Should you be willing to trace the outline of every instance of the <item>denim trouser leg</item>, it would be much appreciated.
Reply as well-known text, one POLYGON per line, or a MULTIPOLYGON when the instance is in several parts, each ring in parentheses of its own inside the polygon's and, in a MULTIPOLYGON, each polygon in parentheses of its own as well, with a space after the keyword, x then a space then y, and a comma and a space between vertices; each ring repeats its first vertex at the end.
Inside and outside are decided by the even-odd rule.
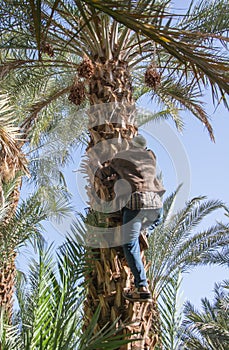
POLYGON ((138 214, 139 214, 139 210, 131 210, 124 208, 123 220, 123 224, 122 229, 124 243, 123 246, 124 253, 128 264, 134 276, 134 282, 136 287, 147 286, 147 282, 145 270, 142 261, 140 253, 139 238, 141 227, 141 219, 138 214))
POLYGON ((129 266, 134 276, 134 282, 136 287, 144 286, 148 286, 145 270, 142 261, 140 253, 139 237, 141 230, 142 224, 142 220, 147 217, 149 226, 157 218, 160 212, 160 209, 135 210, 131 210, 127 208, 123 208, 123 217, 122 236, 123 244, 122 244, 125 256, 129 266))

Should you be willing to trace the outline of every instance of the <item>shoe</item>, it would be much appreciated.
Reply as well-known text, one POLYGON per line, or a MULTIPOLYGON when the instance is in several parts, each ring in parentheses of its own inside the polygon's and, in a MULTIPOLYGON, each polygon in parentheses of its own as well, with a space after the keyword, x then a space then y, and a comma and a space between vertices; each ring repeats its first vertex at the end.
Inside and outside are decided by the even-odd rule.
POLYGON ((152 302, 152 296, 150 292, 148 291, 139 291, 139 290, 137 287, 134 291, 130 292, 123 292, 123 297, 128 300, 134 302, 152 302))

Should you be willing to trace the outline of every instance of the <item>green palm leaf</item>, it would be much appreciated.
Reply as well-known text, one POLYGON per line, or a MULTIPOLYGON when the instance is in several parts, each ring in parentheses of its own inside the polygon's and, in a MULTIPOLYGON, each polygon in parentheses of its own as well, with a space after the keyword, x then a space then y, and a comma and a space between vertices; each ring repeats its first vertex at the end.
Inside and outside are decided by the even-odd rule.
POLYGON ((24 350, 32 348, 43 349, 75 350, 76 348, 83 349, 115 349, 129 342, 129 340, 124 340, 124 336, 120 335, 115 322, 107 327, 102 329, 94 336, 94 329, 100 315, 99 307, 86 330, 82 331, 82 305, 84 294, 84 290, 82 287, 82 275, 88 267, 86 267, 84 255, 80 246, 76 242, 69 238, 63 245, 58 253, 57 260, 54 258, 53 247, 45 247, 44 243, 40 242, 38 250, 38 258, 32 260, 25 278, 19 273, 18 278, 17 295, 19 307, 13 326, 7 326, 4 321, 1 324, 0 334, 1 344, 4 350, 24 350))
POLYGON ((160 292, 169 279, 172 274, 178 269, 185 271, 191 267, 200 264, 206 264, 212 261, 207 259, 209 250, 217 251, 219 248, 219 253, 228 243, 228 225, 222 227, 222 224, 217 224, 204 231, 199 233, 194 231, 199 223, 209 214, 218 209, 226 209, 225 205, 220 201, 204 201, 204 197, 194 198, 186 205, 186 207, 173 216, 170 215, 170 206, 175 198, 175 193, 165 200, 164 222, 156 228, 150 238, 150 247, 147 253, 147 257, 152 263, 149 274, 152 282, 152 287, 156 294, 160 294, 160 292))
POLYGON ((179 349, 181 342, 181 337, 180 330, 182 314, 181 306, 179 300, 179 295, 182 278, 180 272, 176 271, 171 278, 167 283, 161 293, 158 301, 159 305, 159 309, 161 322, 161 334, 162 342, 164 349, 168 349, 175 350, 179 349))
MULTIPOLYGON (((199 51, 195 44, 190 44, 196 34, 189 32, 181 32, 175 28, 170 30, 167 26, 160 28, 155 27, 155 25, 144 23, 141 19, 142 14, 131 13, 129 7, 125 8, 124 2, 116 2, 110 1, 106 4, 99 0, 85 0, 84 2, 95 7, 101 11, 103 11, 119 22, 124 24, 136 32, 138 32, 150 39, 159 44, 170 54, 181 62, 189 62, 197 79, 201 79, 201 72, 207 75, 213 89, 215 84, 219 84, 220 88, 228 92, 228 86, 226 76, 223 70, 221 75, 215 76, 223 67, 223 65, 227 62, 218 60, 216 66, 214 66, 211 56, 202 50, 204 48, 206 51, 206 47, 202 46, 199 51), (182 42, 178 40, 182 36, 182 42), (185 42, 189 41, 188 44, 185 42)), ((201 33, 199 37, 201 40, 204 36, 201 38, 201 33)), ((225 36, 225 42, 228 40, 225 36)), ((212 37, 210 33, 208 37, 212 37)), ((213 92, 217 92, 214 89, 213 92)), ((218 37, 214 35, 215 38, 218 37)), ((152 19, 153 14, 151 16, 152 19)))
POLYGON ((228 280, 220 284, 215 284, 215 297, 212 303, 206 298, 202 298, 202 311, 196 310, 191 303, 187 302, 185 305, 185 318, 183 322, 184 333, 183 334, 183 339, 184 349, 197 349, 197 347, 201 345, 200 349, 215 349, 226 350, 228 345, 229 337, 228 310, 228 305, 229 299, 228 293, 225 287, 228 285, 228 280))

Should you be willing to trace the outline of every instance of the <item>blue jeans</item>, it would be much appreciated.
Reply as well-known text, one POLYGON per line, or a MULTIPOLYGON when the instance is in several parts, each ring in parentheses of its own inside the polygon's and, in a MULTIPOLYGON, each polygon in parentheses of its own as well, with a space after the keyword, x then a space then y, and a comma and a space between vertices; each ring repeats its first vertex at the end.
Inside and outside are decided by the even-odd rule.
POLYGON ((139 237, 143 223, 144 227, 145 227, 144 221, 146 220, 147 226, 153 225, 160 215, 162 210, 163 209, 151 209, 131 210, 127 208, 123 208, 123 214, 122 237, 122 245, 124 252, 125 257, 129 266, 134 277, 134 281, 136 288, 148 285, 146 277, 146 273, 142 261, 140 253, 139 237))

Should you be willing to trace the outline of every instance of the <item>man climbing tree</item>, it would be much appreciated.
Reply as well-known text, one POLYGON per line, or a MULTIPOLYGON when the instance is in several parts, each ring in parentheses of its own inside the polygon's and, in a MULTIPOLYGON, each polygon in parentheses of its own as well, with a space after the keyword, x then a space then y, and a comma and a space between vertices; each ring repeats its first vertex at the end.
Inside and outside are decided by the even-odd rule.
POLYGON ((109 163, 110 171, 112 175, 107 177, 103 170, 96 174, 101 176, 105 184, 116 179, 114 190, 116 194, 116 209, 122 209, 122 224, 121 241, 126 259, 133 275, 136 289, 131 292, 124 292, 122 296, 131 301, 135 301, 148 302, 152 301, 150 292, 148 286, 145 269, 141 257, 139 239, 142 228, 145 228, 154 224, 160 218, 162 210, 162 202, 161 197, 165 191, 162 185, 156 176, 156 155, 150 150, 146 150, 146 141, 142 134, 134 137, 130 144, 130 149, 119 152, 109 163))

